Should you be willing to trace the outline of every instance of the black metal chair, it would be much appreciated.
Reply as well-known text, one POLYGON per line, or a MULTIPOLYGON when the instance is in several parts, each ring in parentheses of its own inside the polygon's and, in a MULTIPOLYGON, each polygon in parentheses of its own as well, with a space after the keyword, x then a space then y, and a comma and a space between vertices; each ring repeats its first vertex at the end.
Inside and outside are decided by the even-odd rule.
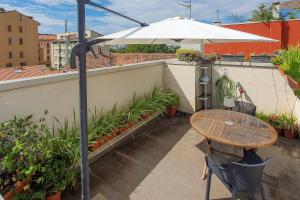
POLYGON ((225 164, 221 165, 215 162, 210 156, 206 156, 206 162, 208 166, 208 173, 206 191, 206 195, 205 199, 209 200, 211 180, 211 176, 213 172, 218 178, 219 178, 232 194, 232 199, 235 200, 238 194, 240 195, 244 195, 248 197, 254 197, 256 194, 261 193, 262 199, 266 199, 264 197, 261 181, 262 173, 265 166, 269 161, 271 159, 262 160, 258 155, 250 151, 246 153, 246 154, 243 160, 239 162, 233 162, 229 164, 225 164))
POLYGON ((241 112, 249 115, 256 116, 256 106, 253 104, 241 101, 235 101, 235 106, 232 110, 237 112, 241 112))

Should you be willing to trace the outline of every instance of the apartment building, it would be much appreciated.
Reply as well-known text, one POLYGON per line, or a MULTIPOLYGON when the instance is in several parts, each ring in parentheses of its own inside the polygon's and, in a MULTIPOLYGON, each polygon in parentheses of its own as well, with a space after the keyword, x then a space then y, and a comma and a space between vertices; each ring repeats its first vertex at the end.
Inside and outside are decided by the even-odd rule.
POLYGON ((57 36, 54 34, 39 34, 38 37, 39 55, 39 64, 42 65, 50 66, 51 64, 51 42, 55 40, 56 40, 57 36))
MULTIPOLYGON (((72 32, 70 33, 61 33, 57 34, 57 40, 51 42, 51 65, 53 68, 60 69, 65 66, 69 64, 69 58, 72 48, 77 44, 78 36, 77 32, 72 32)), ((85 35, 87 39, 88 40, 102 36, 103 35, 92 30, 87 30, 85 35)))
POLYGON ((37 65, 38 63, 38 30, 39 22, 35 21, 32 17, 25 15, 15 10, 7 11, 0 7, 0 45, 1 49, 0 54, 0 67, 12 67, 16 66, 37 65))

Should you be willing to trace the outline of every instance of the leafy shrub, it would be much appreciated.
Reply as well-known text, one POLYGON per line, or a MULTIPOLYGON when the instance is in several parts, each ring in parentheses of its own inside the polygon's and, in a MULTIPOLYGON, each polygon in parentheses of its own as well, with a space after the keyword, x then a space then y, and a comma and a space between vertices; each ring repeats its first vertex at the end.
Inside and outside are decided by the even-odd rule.
POLYGON ((296 81, 299 83, 300 83, 300 48, 298 47, 289 47, 288 49, 282 52, 283 64, 282 62, 281 68, 285 73, 291 77, 296 81))
POLYGON ((277 66, 281 66, 284 62, 284 60, 283 56, 279 55, 274 57, 273 56, 272 61, 273 65, 277 66))
POLYGON ((237 85, 237 84, 226 75, 224 75, 219 78, 218 78, 216 82, 215 81, 216 93, 217 99, 220 105, 223 105, 224 99, 225 96, 236 97, 237 85))
POLYGON ((178 60, 193 63, 191 62, 195 62, 197 63, 203 61, 203 59, 201 55, 200 51, 195 50, 183 49, 178 49, 176 52, 176 56, 178 60))
POLYGON ((175 53, 178 48, 178 47, 169 46, 165 44, 130 44, 125 48, 124 52, 127 53, 175 53))

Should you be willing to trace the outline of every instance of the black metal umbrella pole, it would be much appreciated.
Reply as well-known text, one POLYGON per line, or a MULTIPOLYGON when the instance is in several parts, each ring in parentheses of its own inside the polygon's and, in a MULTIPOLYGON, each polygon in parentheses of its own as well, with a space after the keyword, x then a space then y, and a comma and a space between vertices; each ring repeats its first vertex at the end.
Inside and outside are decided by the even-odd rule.
POLYGON ((90 200, 89 181, 89 173, 88 150, 88 130, 87 101, 87 91, 86 68, 86 53, 91 50, 95 54, 91 46, 98 43, 102 42, 105 40, 98 39, 91 41, 87 42, 85 38, 85 5, 87 4, 97 8, 102 9, 137 23, 141 26, 147 26, 147 24, 126 16, 107 8, 92 2, 89 0, 77 0, 78 27, 78 44, 73 47, 70 58, 71 67, 76 69, 76 57, 80 58, 79 59, 79 85, 80 93, 79 91, 80 99, 80 137, 81 159, 81 200, 90 200))

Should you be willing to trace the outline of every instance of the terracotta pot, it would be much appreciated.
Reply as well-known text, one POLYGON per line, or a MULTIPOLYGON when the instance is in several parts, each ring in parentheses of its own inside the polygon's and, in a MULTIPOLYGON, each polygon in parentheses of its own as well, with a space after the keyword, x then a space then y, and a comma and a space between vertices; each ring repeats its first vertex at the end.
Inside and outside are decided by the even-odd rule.
POLYGON ((282 134, 282 128, 276 127, 274 127, 276 131, 278 134, 278 136, 281 136, 282 134))
POLYGON ((120 134, 126 132, 128 130, 128 126, 126 125, 125 125, 119 129, 119 132, 120 134))
POLYGON ((144 114, 142 115, 141 116, 141 120, 145 120, 149 119, 151 115, 149 114, 144 114))
POLYGON ((5 194, 4 197, 5 200, 12 200, 14 196, 14 193, 18 193, 22 192, 24 188, 27 184, 27 182, 28 181, 24 180, 20 182, 18 182, 15 186, 15 187, 14 191, 10 191, 5 194))
POLYGON ((61 200, 61 192, 58 192, 53 195, 46 197, 46 200, 61 200))
POLYGON ((292 89, 299 89, 300 88, 300 84, 294 80, 294 79, 289 76, 287 76, 288 83, 292 89))
POLYGON ((134 122, 130 121, 127 123, 127 127, 130 128, 131 128, 136 124, 134 122))
POLYGON ((283 129, 284 135, 285 137, 289 139, 293 139, 295 136, 295 132, 293 130, 289 129, 283 129))
POLYGON ((103 138, 100 139, 95 141, 94 141, 92 145, 91 146, 91 150, 94 151, 101 147, 102 145, 106 143, 105 139, 103 138))
POLYGON ((177 106, 170 106, 172 107, 168 107, 167 110, 167 116, 170 118, 172 118, 176 116, 177 106))

